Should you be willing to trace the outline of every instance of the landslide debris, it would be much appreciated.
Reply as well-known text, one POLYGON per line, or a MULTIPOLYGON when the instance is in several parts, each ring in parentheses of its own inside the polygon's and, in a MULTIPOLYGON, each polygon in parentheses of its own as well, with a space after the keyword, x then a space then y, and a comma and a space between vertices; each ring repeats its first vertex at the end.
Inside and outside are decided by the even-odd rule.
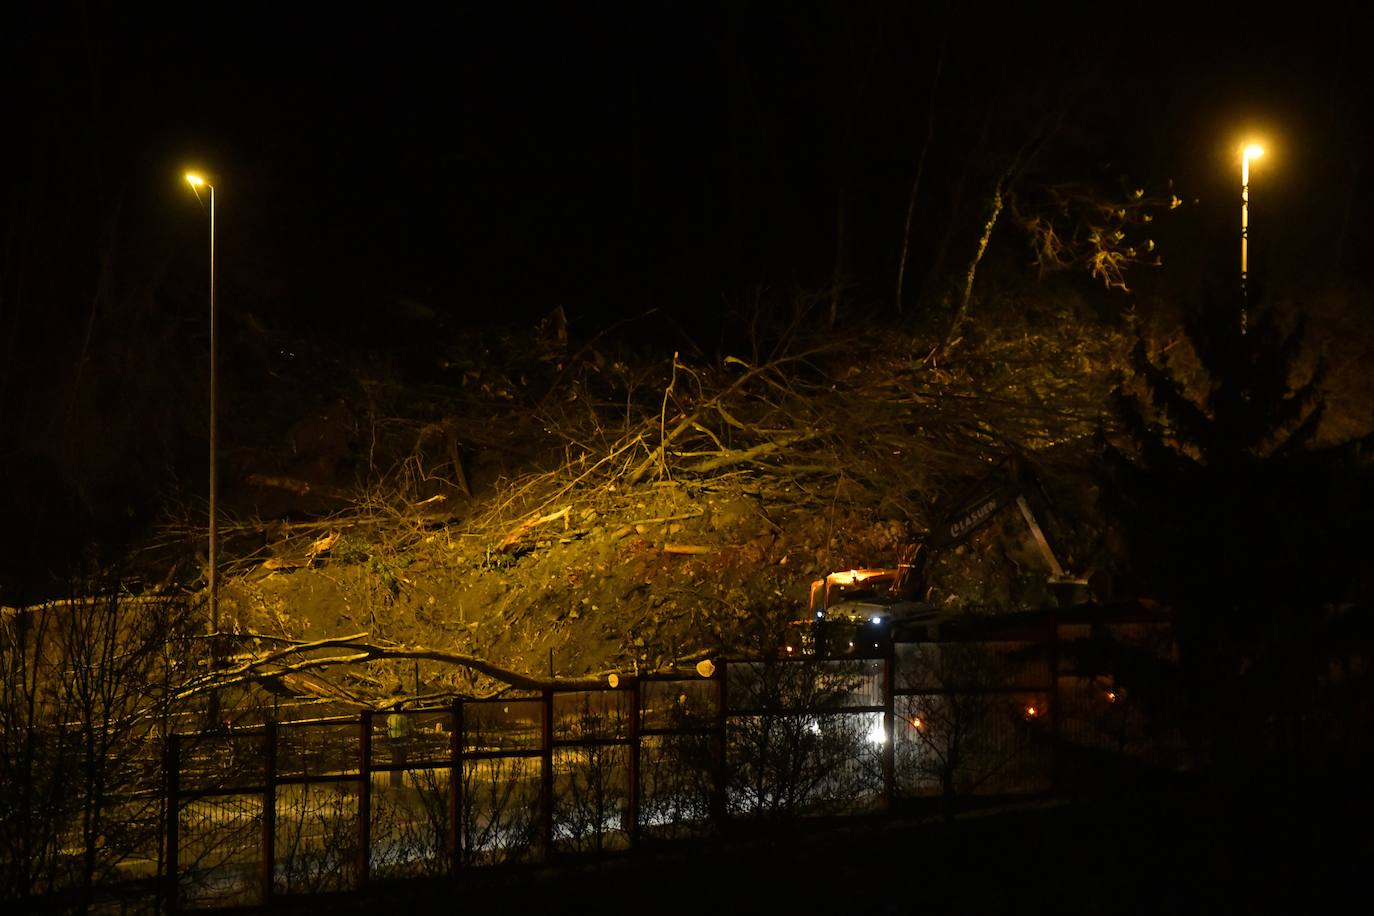
MULTIPOLYGON (((1010 446, 1040 455, 1055 474, 1071 479, 1096 422, 1120 341, 1110 333, 1079 339, 1004 328, 1004 335, 935 365, 924 341, 864 328, 809 336, 788 329, 733 356, 654 355, 610 334, 572 341, 557 314, 524 334, 462 337, 443 348, 428 372, 402 371, 370 355, 310 411, 261 432, 262 448, 238 450, 227 486, 220 607, 243 658, 288 639, 309 642, 352 635, 380 647, 417 647, 476 659, 532 677, 577 677, 662 668, 712 654, 769 648, 804 610, 810 580, 835 569, 893 564, 902 547, 921 538, 931 504, 979 475, 1010 446)), ((1032 584, 1043 577, 1014 522, 998 524, 933 565, 940 602, 1018 607, 1044 600, 1032 584)), ((313 671, 292 686, 370 704, 391 696, 485 695, 501 688, 500 679, 446 660, 383 659, 313 671)), ((1094 548, 1090 493, 1079 489, 1067 513, 1084 556, 1094 548)))

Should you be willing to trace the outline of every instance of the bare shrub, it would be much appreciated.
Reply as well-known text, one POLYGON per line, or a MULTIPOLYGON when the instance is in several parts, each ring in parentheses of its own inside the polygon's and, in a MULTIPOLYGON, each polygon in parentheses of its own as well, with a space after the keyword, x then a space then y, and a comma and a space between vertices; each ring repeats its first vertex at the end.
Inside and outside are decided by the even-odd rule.
POLYGON ((1048 750, 1042 738, 1049 711, 1043 671, 1023 659, 1027 649, 996 644, 947 642, 914 644, 904 652, 903 675, 895 705, 895 768, 898 787, 908 795, 938 795, 951 812, 963 798, 978 794, 1031 792, 1047 788, 1048 750))
POLYGON ((6 609, 0 620, 0 821, 0 899, 23 899, 61 894, 85 908, 96 889, 132 874, 147 876, 161 870, 162 743, 174 711, 173 694, 190 664, 184 641, 192 611, 177 599, 132 599, 111 588, 97 597, 56 601, 16 611, 6 609))
POLYGON ((779 659, 761 662, 732 664, 729 669, 728 798, 730 812, 764 820, 785 821, 804 814, 826 814, 849 810, 866 797, 876 796, 881 790, 879 751, 870 736, 874 713, 848 711, 849 706, 876 706, 880 660, 779 659))
POLYGON ((358 791, 356 785, 341 783, 306 783, 276 787, 275 891, 288 894, 308 894, 351 889, 356 883, 356 865, 360 839, 358 827, 358 791))
POLYGON ((675 837, 702 833, 710 824, 716 787, 721 777, 721 749, 714 729, 717 716, 714 682, 698 680, 688 681, 645 682, 643 686, 644 725, 667 733, 643 735, 641 739, 640 775, 641 787, 640 820, 641 836, 675 837))
POLYGON ((565 851, 601 853, 612 843, 623 845, 623 829, 628 811, 628 747, 623 742, 627 724, 621 694, 605 692, 600 694, 586 693, 579 695, 580 707, 556 726, 563 741, 572 743, 558 748, 554 755, 555 777, 555 842, 565 851))

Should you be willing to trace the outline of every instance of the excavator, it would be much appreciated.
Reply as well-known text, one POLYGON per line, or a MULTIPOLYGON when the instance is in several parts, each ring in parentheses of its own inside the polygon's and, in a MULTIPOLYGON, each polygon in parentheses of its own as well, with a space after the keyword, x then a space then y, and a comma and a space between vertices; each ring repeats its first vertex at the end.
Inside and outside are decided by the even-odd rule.
POLYGON ((1032 501, 1048 504, 1047 495, 1029 459, 1013 451, 969 489, 963 491, 935 512, 936 523, 920 541, 902 550, 895 567, 845 570, 831 573, 811 583, 808 618, 792 629, 801 635, 784 647, 788 653, 835 655, 868 655, 879 653, 905 629, 934 623, 942 611, 928 601, 930 589, 924 572, 931 552, 949 549, 965 542, 1012 505, 1018 509, 1049 571, 1047 582, 1060 605, 1080 604, 1090 599, 1087 580, 1067 573, 1032 507, 1032 501))

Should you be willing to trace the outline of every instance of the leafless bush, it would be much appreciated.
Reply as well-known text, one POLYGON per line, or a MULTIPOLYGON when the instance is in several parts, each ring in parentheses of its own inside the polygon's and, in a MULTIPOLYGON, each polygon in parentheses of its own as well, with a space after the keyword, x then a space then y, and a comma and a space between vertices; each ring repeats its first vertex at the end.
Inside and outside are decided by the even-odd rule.
POLYGON ((667 734, 642 736, 640 767, 641 792, 640 819, 641 836, 671 837, 700 834, 709 828, 717 784, 722 777, 722 750, 714 730, 717 712, 714 697, 714 684, 706 681, 690 682, 647 682, 644 686, 646 725, 663 729, 667 734))
POLYGON ((464 741, 473 755, 464 761, 459 819, 462 866, 474 866, 522 863, 533 860, 537 841, 540 788, 540 763, 535 757, 519 755, 528 745, 528 735, 503 727, 502 715, 511 709, 519 709, 517 702, 503 707, 474 704, 466 708, 464 741))
POLYGON ((308 894, 351 889, 356 883, 355 865, 359 848, 358 814, 359 810, 357 786, 349 784, 304 784, 277 787, 275 795, 276 811, 275 863, 274 888, 276 892, 291 894, 308 894))
POLYGON ((618 704, 593 703, 594 694, 581 694, 581 706, 560 728, 564 738, 577 744, 559 748, 554 755, 555 779, 555 843, 565 851, 600 853, 616 838, 622 838, 628 807, 628 748, 623 744, 608 743, 624 736, 625 723, 618 704))
POLYGON ((895 699, 895 761, 897 783, 906 794, 941 796, 950 812, 960 800, 976 794, 1032 792, 1045 788, 1048 773, 1042 738, 1049 715, 1046 674, 1016 657, 1027 650, 986 643, 915 644, 898 689, 915 691, 895 699))
POLYGON ((98 597, 73 599, 5 613, 0 620, 0 813, 6 829, 0 831, 0 900, 66 894, 86 907, 97 888, 121 879, 121 871, 148 874, 160 870, 162 740, 175 710, 172 698, 192 661, 184 640, 192 615, 188 604, 174 599, 132 599, 113 589, 98 597))
POLYGON ((374 786, 372 805, 372 873, 380 877, 429 877, 449 874, 452 859, 449 853, 449 802, 450 776, 447 768, 424 768, 405 771, 405 785, 388 787, 374 786))
POLYGON ((260 903, 259 856, 263 813, 261 792, 186 799, 180 803, 178 811, 178 852, 181 857, 177 872, 177 890, 181 903, 222 906, 260 903))
POLYGON ((879 744, 871 739, 875 713, 846 711, 846 707, 875 705, 880 662, 870 660, 838 661, 807 659, 731 664, 729 705, 732 711, 728 741, 730 767, 728 801, 732 813, 765 820, 785 821, 801 815, 851 811, 863 799, 877 796, 881 790, 879 744))
POLYGON ((470 761, 465 767, 462 815, 463 865, 493 865, 526 862, 532 858, 538 831, 538 764, 528 758, 496 758, 470 761))

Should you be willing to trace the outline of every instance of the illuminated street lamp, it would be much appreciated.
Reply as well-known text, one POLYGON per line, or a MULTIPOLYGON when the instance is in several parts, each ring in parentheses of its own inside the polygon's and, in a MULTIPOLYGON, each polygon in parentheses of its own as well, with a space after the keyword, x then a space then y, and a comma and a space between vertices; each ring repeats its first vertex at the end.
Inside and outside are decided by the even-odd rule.
POLYGON ((1244 147, 1242 154, 1242 198, 1241 221, 1241 334, 1245 333, 1247 329, 1248 287, 1248 234, 1249 168, 1251 159, 1257 159, 1265 153, 1261 146, 1252 143, 1244 147))
POLYGON ((209 455, 208 581, 210 626, 212 635, 219 633, 218 595, 217 454, 217 373, 216 347, 215 284, 215 188, 203 176, 189 171, 184 177, 199 197, 199 188, 208 188, 209 196, 209 343, 210 364, 209 455))

